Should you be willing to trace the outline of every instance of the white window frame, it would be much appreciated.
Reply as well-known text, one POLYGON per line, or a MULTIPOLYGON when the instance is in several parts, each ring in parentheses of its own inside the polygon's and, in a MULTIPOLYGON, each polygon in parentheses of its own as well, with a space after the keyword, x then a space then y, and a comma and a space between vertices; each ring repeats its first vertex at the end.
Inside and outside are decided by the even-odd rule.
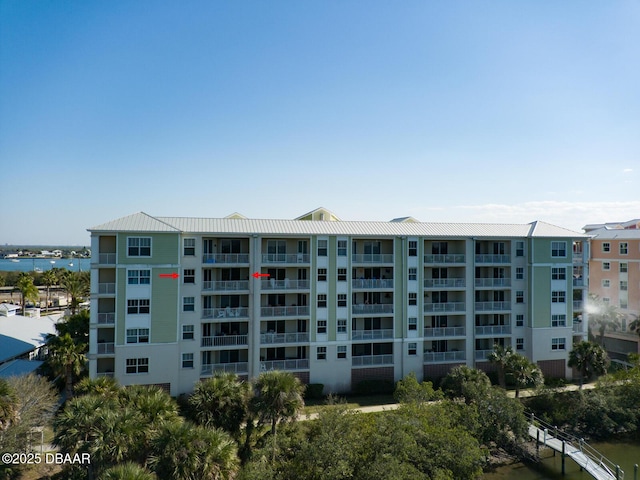
POLYGON ((327 308, 327 294, 318 294, 317 297, 317 308, 327 308))
POLYGON ((417 305, 417 293, 415 292, 409 292, 408 295, 408 305, 412 306, 413 305, 417 305))
POLYGON ((566 268, 562 267, 552 267, 552 280, 566 280, 566 268))
POLYGON ((345 268, 338 268, 337 271, 337 281, 340 282, 346 282, 348 277, 347 276, 347 269, 345 268))
POLYGON ((347 294, 338 294, 337 297, 337 306, 340 307, 347 307, 347 294))
POLYGON ((337 319, 337 333, 347 333, 347 319, 337 319))
POLYGON ((317 322, 317 334, 326 334, 327 332, 327 320, 322 319, 318 319, 317 322))
POLYGON ((150 285, 151 274, 151 270, 147 269, 143 269, 137 270, 138 269, 127 270, 127 285, 150 285))
POLYGON ((566 303, 566 291, 552 291, 552 303, 566 303))
POLYGON ((523 327, 524 325, 524 314, 516 314, 516 327, 523 327))
POLYGON ((127 299, 127 315, 146 314, 150 314, 150 299, 127 299))
POLYGON ((409 267, 408 270, 408 280, 410 281, 414 280, 413 281, 417 280, 417 268, 415 267, 409 267))
POLYGON ((620 255, 628 255, 628 242, 620 242, 619 247, 619 251, 620 255))
POLYGON ((609 271, 611 269, 610 264, 610 262, 602 262, 602 270, 605 271, 609 271))
POLYGON ((182 340, 194 340, 195 338, 195 326, 193 325, 182 325, 182 340))
POLYGON ((418 244, 418 242, 414 240, 410 240, 408 243, 408 255, 409 257, 413 257, 417 256, 418 244))
POLYGON ((317 256, 320 257, 326 257, 328 254, 328 240, 323 240, 319 239, 318 241, 317 250, 317 256))
POLYGON ((558 258, 567 258, 567 241, 551 241, 551 257, 558 258))
POLYGON ((524 338, 516 338, 516 350, 519 351, 523 351, 524 349, 524 338))
POLYGON ((603 288, 609 288, 610 286, 610 280, 608 279, 602 279, 601 284, 603 288))
POLYGON ((152 257, 152 237, 144 237, 136 236, 134 237, 127 237, 127 257, 152 257), (148 246, 146 244, 148 239, 148 246))
POLYGON ((183 297, 183 301, 182 310, 184 312, 194 312, 195 310, 195 297, 183 297))
POLYGON ((566 327, 566 314, 552 314, 551 326, 554 327, 566 327))
POLYGON ((127 358, 125 361, 125 375, 132 375, 149 374, 149 357, 143 357, 141 358, 127 358))
POLYGON ((620 273, 628 273, 628 263, 626 262, 620 262, 619 265, 619 269, 620 273))
POLYGON ((610 242, 603 242, 602 245, 602 251, 603 253, 607 253, 610 252, 610 242))
POLYGON ((317 271, 317 281, 320 282, 326 282, 327 280, 327 268, 318 268, 317 271))
POLYGON ((340 256, 347 256, 347 240, 338 240, 337 243, 337 255, 340 256))
POLYGON ((346 359, 347 357, 347 346, 345 345, 338 345, 337 348, 337 359, 346 359))
POLYGON ((183 283, 186 284, 195 284, 195 279, 196 273, 195 269, 184 269, 183 272, 183 283))
POLYGON ((407 352, 409 356, 413 356, 417 355, 417 342, 409 342, 408 345, 407 352))
POLYGON ((417 331, 417 317, 410 317, 409 316, 407 326, 408 324, 408 331, 417 331))
POLYGON ((183 255, 186 256, 195 256, 196 239, 194 238, 184 238, 183 241, 183 255))
POLYGON ((566 350, 566 338, 552 338, 552 350, 566 350))
POLYGON ((130 329, 126 329, 126 344, 139 344, 143 343, 146 344, 150 343, 150 328, 134 328, 130 329))
POLYGON ((520 290, 519 290, 517 291, 516 292, 516 303, 520 304, 524 303, 524 291, 520 290))
POLYGON ((524 268, 522 267, 516 267, 516 280, 524 280, 524 268))
POLYGON ((628 291, 628 281, 624 280, 620 280, 619 283, 619 290, 622 291, 628 291))
POLYGON ((316 349, 316 354, 317 360, 322 361, 328 360, 327 359, 327 347, 325 346, 318 346, 316 349))
POLYGON ((194 367, 194 354, 192 353, 182 353, 181 366, 184 369, 193 369, 194 367))

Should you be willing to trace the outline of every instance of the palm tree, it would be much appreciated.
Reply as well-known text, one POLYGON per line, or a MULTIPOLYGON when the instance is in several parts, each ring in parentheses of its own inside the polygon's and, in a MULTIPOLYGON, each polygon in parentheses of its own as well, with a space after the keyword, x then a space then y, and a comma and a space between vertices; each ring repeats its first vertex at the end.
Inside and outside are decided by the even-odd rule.
POLYGON ((615 331, 621 328, 621 324, 624 314, 620 313, 615 305, 601 300, 596 296, 590 296, 589 301, 589 310, 591 310, 590 323, 592 325, 597 326, 599 335, 598 337, 600 345, 604 347, 604 337, 607 330, 611 331, 615 331))
POLYGON ((487 360, 497 366, 498 372, 499 383, 502 388, 506 388, 506 380, 505 376, 506 372, 506 367, 510 359, 514 354, 514 352, 511 346, 504 347, 504 345, 494 344, 493 351, 487 356, 487 360))
POLYGON ((55 336, 50 339, 48 343, 49 356, 48 360, 52 370, 65 379, 65 388, 66 398, 69 399, 73 397, 73 389, 74 377, 80 374, 86 363, 87 359, 85 354, 86 348, 86 344, 77 344, 69 334, 67 333, 59 337, 55 336))
POLYGON ((33 278, 30 274, 26 273, 22 273, 18 279, 16 287, 20 292, 21 297, 22 313, 23 317, 25 313, 26 304, 28 301, 37 302, 39 298, 39 292, 37 288, 33 282, 33 278))
POLYGON ((77 383, 75 388, 76 394, 81 395, 94 394, 116 398, 120 391, 120 388, 117 382, 113 377, 102 376, 93 379, 86 377, 81 380, 77 383))
POLYGON ((581 390, 583 386, 584 380, 588 380, 595 374, 605 374, 609 365, 610 361, 603 347, 595 343, 586 341, 583 341, 574 345, 573 349, 569 354, 569 360, 568 365, 577 369, 581 373, 580 386, 581 390))
POLYGON ((88 272, 68 272, 62 279, 61 284, 67 295, 71 300, 70 305, 71 313, 75 314, 79 305, 89 294, 89 277, 85 274, 88 272))
POLYGON ((57 283, 57 278, 55 274, 52 270, 47 270, 42 274, 41 279, 42 283, 46 286, 46 310, 48 313, 50 301, 50 288, 57 283))
POLYGON ((193 411, 193 416, 196 422, 201 426, 220 428, 230 433, 234 438, 238 440, 242 425, 246 422, 248 413, 248 404, 251 393, 250 384, 240 379, 235 373, 223 372, 217 372, 213 377, 200 382, 196 386, 193 393, 189 398, 188 402, 193 411))
POLYGON ((106 470, 100 475, 98 480, 158 480, 155 474, 134 463, 129 462, 112 467, 106 470))
POLYGON ((446 396, 450 398, 464 398, 466 404, 470 404, 475 400, 486 397, 491 388, 491 382, 488 376, 481 370, 468 367, 465 365, 460 365, 452 369, 442 382, 441 387, 446 396))
POLYGON ((506 372, 514 381, 516 388, 515 397, 518 398, 521 389, 527 386, 532 386, 536 387, 542 385, 544 378, 539 366, 531 362, 525 357, 522 355, 514 354, 509 357, 506 366, 506 372))

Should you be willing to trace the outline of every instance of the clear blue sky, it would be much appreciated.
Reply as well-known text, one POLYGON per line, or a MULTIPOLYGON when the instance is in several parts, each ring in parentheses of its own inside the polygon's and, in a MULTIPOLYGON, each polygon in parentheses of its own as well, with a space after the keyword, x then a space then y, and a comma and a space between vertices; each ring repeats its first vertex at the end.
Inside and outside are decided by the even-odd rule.
POLYGON ((576 230, 589 223, 640 218, 640 4, 639 0, 423 1, 291 1, 0 0, 0 163, 2 170, 0 213, 0 244, 89 244, 87 228, 141 210, 153 215, 220 217, 236 211, 253 218, 292 218, 323 205, 345 220, 385 220, 409 214, 422 221, 487 222, 529 222, 538 219, 576 230))

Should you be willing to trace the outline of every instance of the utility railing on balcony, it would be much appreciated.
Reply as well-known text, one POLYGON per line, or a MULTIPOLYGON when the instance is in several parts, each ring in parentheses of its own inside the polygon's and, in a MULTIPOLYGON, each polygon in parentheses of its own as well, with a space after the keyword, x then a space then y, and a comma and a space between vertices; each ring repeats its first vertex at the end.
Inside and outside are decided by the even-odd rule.
POLYGON ((573 333, 576 334, 585 334, 586 332, 584 331, 582 322, 574 322, 572 328, 573 333))
POLYGON ((236 362, 234 363, 205 364, 202 365, 201 371, 201 375, 213 375, 214 372, 248 373, 248 362, 236 362))
POLYGON ((243 335, 226 335, 208 336, 202 337, 201 342, 201 347, 233 346, 242 345, 248 345, 247 335, 245 334, 243 335))
POLYGON ((260 338, 261 344, 274 344, 297 343, 305 343, 309 342, 309 333, 303 332, 297 332, 293 333, 261 333, 260 338))
POLYGON ((117 260, 117 254, 115 253, 100 253, 98 256, 98 264, 109 265, 115 265, 117 260))
POLYGON ((352 305, 352 314, 389 314, 393 313, 393 304, 362 304, 358 305, 352 305))
POLYGON ((309 316, 309 306, 282 306, 280 307, 261 307, 261 317, 270 317, 293 316, 309 316))
POLYGON ((115 347, 115 343, 113 342, 105 342, 101 343, 97 343, 97 354, 114 354, 115 347))
POLYGON ((445 303, 424 303, 424 312, 465 312, 465 302, 447 302, 445 303))
POLYGON ((577 300, 579 301, 573 301, 573 309, 574 311, 583 309, 583 301, 581 300, 577 300))
POLYGON ((490 350, 476 350, 475 353, 475 360, 486 360, 490 354, 495 351, 492 349, 488 349, 490 350))
POLYGON ((485 302, 475 302, 475 307, 476 311, 503 311, 511 309, 511 303, 503 301, 489 301, 485 302))
POLYGON ((203 255, 203 263, 208 264, 213 264, 217 263, 226 264, 249 264, 249 253, 208 253, 203 255))
POLYGON ((507 287, 511 286, 511 278, 475 278, 475 287, 507 287))
POLYGON ((486 325, 484 326, 475 326, 475 335, 504 335, 511 334, 511 325, 486 325))
POLYGON ((393 279, 352 279, 352 289, 391 289, 394 287, 394 283, 393 279))
POLYGON ((393 355, 366 355, 364 356, 352 356, 352 366, 366 366, 389 365, 393 365, 393 355))
POLYGON ((310 254, 262 254, 262 263, 275 263, 280 264, 284 263, 297 264, 305 264, 310 262, 310 254))
POLYGON ((424 254, 424 263, 431 264, 465 264, 465 254, 424 254))
POLYGON ((97 377, 114 377, 114 372, 105 371, 103 372, 97 372, 97 377))
POLYGON ((225 308, 207 308, 203 309, 203 313, 202 318, 208 319, 213 318, 248 318, 248 307, 237 307, 235 308, 227 307, 225 308))
POLYGON ((368 263, 366 264, 375 263, 393 263, 393 254, 352 254, 352 263, 368 263))
POLYGON ((583 278, 573 278, 573 286, 576 287, 581 287, 585 286, 585 283, 583 278))
POLYGON ((443 278, 439 279, 424 279, 424 288, 436 288, 440 289, 455 288, 464 288, 466 282, 464 278, 443 278))
POLYGON ((428 352, 424 352, 424 362, 426 363, 447 362, 462 361, 466 360, 466 352, 462 351, 431 352, 426 351, 428 352))
POLYGON ((303 370, 309 368, 309 359, 289 359, 287 360, 283 360, 261 361, 261 371, 280 370, 303 370))
POLYGON ((113 312, 111 313, 98 313, 98 324, 114 324, 115 322, 115 313, 113 312))
POLYGON ((246 280, 234 280, 232 281, 207 281, 203 282, 203 291, 230 291, 249 290, 249 282, 246 280))
POLYGON ((370 340, 389 339, 393 338, 393 329, 376 329, 374 330, 352 330, 352 340, 370 340))
POLYGON ((502 264, 511 262, 511 259, 510 255, 498 254, 479 254, 475 256, 475 260, 476 264, 483 263, 498 263, 502 264))
POLYGON ((462 336, 466 336, 466 328, 463 326, 456 327, 424 327, 424 337, 439 337, 462 336))
POLYGON ((98 293, 101 294, 115 294, 116 290, 116 283, 99 283, 98 286, 98 293))
POLYGON ((308 290, 310 287, 310 280, 294 280, 286 279, 282 280, 270 279, 263 279, 261 282, 261 290, 290 290, 303 289, 308 290))

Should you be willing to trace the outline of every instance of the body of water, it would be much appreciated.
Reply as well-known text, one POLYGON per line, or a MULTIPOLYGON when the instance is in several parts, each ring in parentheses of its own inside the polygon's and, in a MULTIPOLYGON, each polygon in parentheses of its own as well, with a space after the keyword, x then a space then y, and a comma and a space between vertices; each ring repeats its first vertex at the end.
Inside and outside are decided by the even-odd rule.
POLYGON ((80 259, 76 258, 58 258, 54 259, 46 258, 21 258, 17 259, 0 259, 0 271, 46 271, 55 268, 63 268, 74 271, 86 271, 90 270, 91 258, 85 258, 80 259))
MULTIPOLYGON (((538 465, 532 465, 519 463, 498 468, 496 471, 487 473, 482 476, 482 480, 507 480, 511 479, 524 480, 593 480, 593 477, 584 471, 580 471, 580 467, 570 458, 565 458, 565 476, 561 472, 561 456, 558 452, 554 457, 551 449, 540 449, 543 459, 538 465)), ((640 443, 615 442, 613 443, 590 443, 590 445, 615 464, 619 465, 624 472, 624 480, 634 480, 634 464, 640 464, 640 443)), ((640 472, 637 479, 640 480, 640 472)))

